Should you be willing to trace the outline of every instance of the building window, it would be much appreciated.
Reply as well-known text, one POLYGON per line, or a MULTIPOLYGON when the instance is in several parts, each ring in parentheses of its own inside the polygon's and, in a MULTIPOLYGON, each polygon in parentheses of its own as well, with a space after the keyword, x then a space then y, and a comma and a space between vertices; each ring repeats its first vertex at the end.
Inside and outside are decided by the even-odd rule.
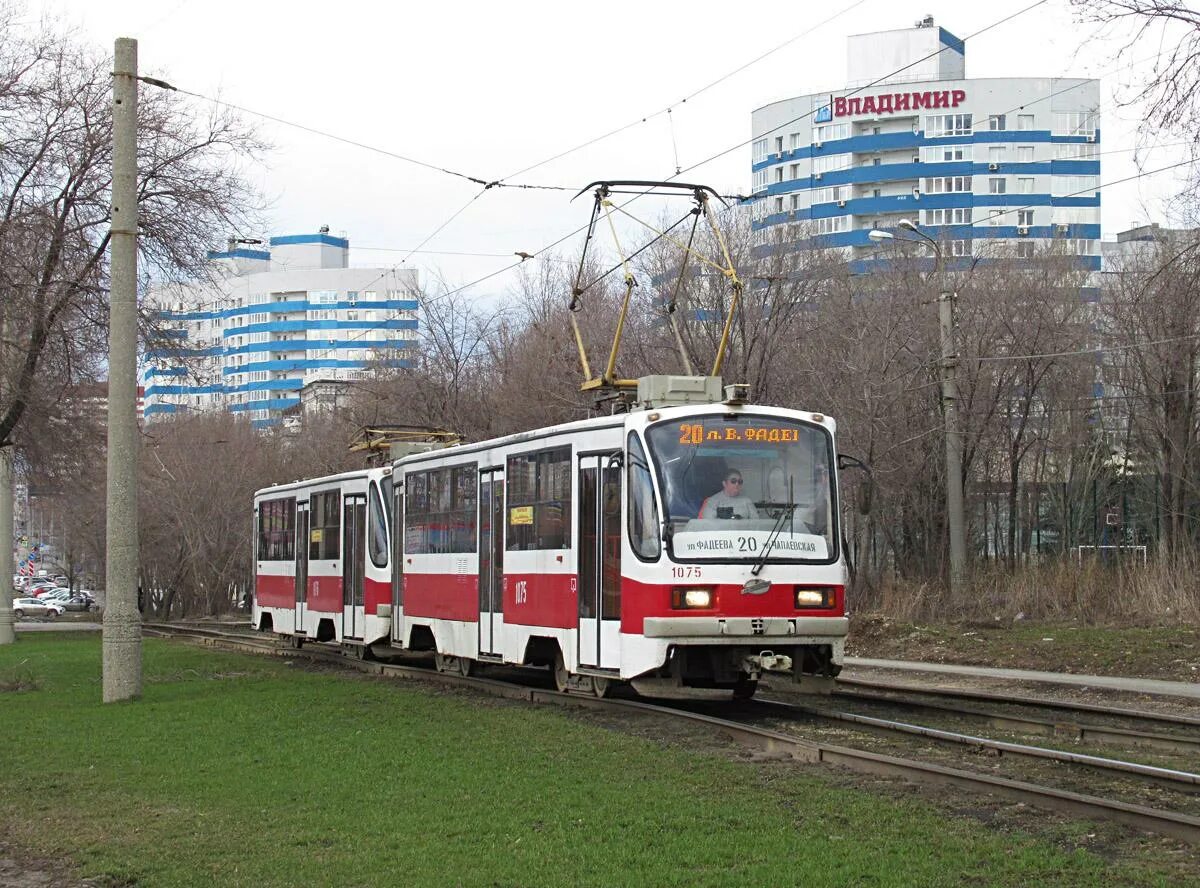
POLYGON ((768 169, 761 169, 754 172, 752 181, 753 191, 756 193, 767 189, 768 183, 767 179, 768 173, 768 169))
POLYGON ((800 177, 800 164, 794 163, 789 166, 789 178, 794 181, 800 177))
POLYGON ((768 152, 768 139, 760 139, 753 142, 752 157, 752 162, 756 164, 766 160, 768 152))
POLYGON ((946 162, 969 161, 974 157, 971 144, 956 144, 954 145, 942 145, 922 148, 922 155, 924 162, 930 163, 937 162, 946 162))
POLYGON ((972 114, 951 114, 927 116, 925 132, 926 137, 939 137, 968 135, 972 134, 972 114))
POLYGON ((1004 222, 1005 211, 1001 210, 989 210, 989 225, 994 226, 1002 225, 1004 222))
POLYGON ((801 137, 801 133, 792 133, 789 138, 790 146, 790 150, 795 151, 802 147, 801 137))
POLYGON ((784 211, 784 199, 782 196, 774 197, 774 213, 780 213, 784 211))
POLYGON ((777 136, 775 139, 775 153, 781 155, 783 154, 784 150, 784 136, 777 136))
POLYGON ((850 217, 845 215, 815 219, 813 225, 814 234, 819 235, 824 235, 847 231, 849 230, 850 217))
POLYGON ((923 191, 930 194, 968 192, 972 190, 972 176, 951 176, 925 179, 923 191))
POLYGON ((1023 227, 1029 227, 1033 226, 1034 212, 1033 210, 1019 210, 1017 214, 1017 225, 1023 227))
POLYGON ((839 124, 826 124, 815 127, 813 131, 813 141, 815 145, 823 142, 849 138, 850 134, 850 124, 844 123, 839 124))
POLYGON ((848 199, 852 196, 850 186, 846 185, 841 185, 837 186, 831 186, 818 189, 812 192, 813 196, 812 202, 815 204, 834 202, 848 199))
POLYGON ((1005 146, 990 146, 988 149, 988 159, 990 163, 998 163, 1004 160, 1005 146))
POLYGON ((1099 207, 1054 207, 1052 215, 1052 222, 1057 225, 1100 225, 1099 207))
POLYGON ((1058 196, 1085 196, 1087 192, 1094 192, 1099 188, 1098 176, 1056 176, 1051 176, 1051 194, 1058 196))
POLYGON ((1034 193, 1034 178, 1028 177, 1021 177, 1017 179, 1017 193, 1028 194, 1034 193))
POLYGON ((1006 179, 1003 177, 996 177, 992 178, 989 178, 989 194, 1002 194, 1006 193, 1006 179))
POLYGON ((950 251, 952 256, 967 256, 971 255, 971 242, 963 239, 950 240, 950 251))
POLYGON ((1017 152, 1017 161, 1021 163, 1026 163, 1033 162, 1034 158, 1034 150, 1033 146, 1018 146, 1016 150, 1017 152))
POLYGON ((1054 145, 1055 151, 1055 159, 1068 160, 1083 160, 1094 159, 1098 152, 1098 146, 1093 143, 1057 143, 1054 145))
POLYGON ((1016 242, 1016 254, 1018 258, 1033 258, 1035 242, 1026 240, 1016 242))
POLYGON ((841 154, 831 155, 817 157, 813 159, 813 173, 821 173, 847 169, 851 166, 851 162, 852 158, 851 154, 845 153, 841 154))
POLYGON ((1002 131, 1006 129, 1006 114, 999 114, 997 115, 991 115, 988 119, 988 128, 992 131, 1002 131))
POLYGON ((1094 136, 1099 122, 1099 115, 1089 111, 1081 112, 1060 112, 1054 114, 1054 134, 1060 135, 1085 136, 1094 136))
POLYGON ((968 207, 929 210, 924 212, 924 224, 931 225, 972 224, 972 209, 968 207))
POLYGON ((784 167, 782 165, 774 167, 774 180, 776 184, 784 182, 784 167))
POLYGON ((1031 114, 1020 114, 1017 119, 1018 123, 1018 130, 1025 131, 1032 131, 1035 126, 1035 116, 1031 114))

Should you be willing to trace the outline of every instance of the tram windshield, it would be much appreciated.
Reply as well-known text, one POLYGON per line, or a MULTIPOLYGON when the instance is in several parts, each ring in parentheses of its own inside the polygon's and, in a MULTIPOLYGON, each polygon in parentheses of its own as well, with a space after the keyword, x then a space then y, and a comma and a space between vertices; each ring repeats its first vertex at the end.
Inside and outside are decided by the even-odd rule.
POLYGON ((831 437, 820 427, 779 417, 712 415, 656 424, 647 430, 647 442, 657 468, 666 517, 665 537, 674 560, 778 560, 833 561, 836 551, 831 437))

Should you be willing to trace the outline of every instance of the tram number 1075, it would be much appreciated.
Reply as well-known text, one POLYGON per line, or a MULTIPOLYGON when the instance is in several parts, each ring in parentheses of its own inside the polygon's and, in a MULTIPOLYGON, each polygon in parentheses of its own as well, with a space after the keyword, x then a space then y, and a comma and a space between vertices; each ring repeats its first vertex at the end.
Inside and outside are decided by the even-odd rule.
POLYGON ((702 577, 701 568, 697 566, 672 566, 672 577, 676 579, 698 579, 702 577))

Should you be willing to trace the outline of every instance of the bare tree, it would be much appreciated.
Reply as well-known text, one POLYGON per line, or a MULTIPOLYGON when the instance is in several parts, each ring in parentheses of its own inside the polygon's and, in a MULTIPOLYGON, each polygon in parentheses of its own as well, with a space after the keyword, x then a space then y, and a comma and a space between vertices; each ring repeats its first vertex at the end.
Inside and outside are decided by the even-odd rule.
POLYGON ((1200 378, 1200 246, 1194 233, 1181 238, 1164 239, 1128 256, 1123 263, 1113 261, 1111 291, 1105 305, 1104 327, 1110 339, 1122 345, 1112 356, 1120 372, 1120 390, 1130 397, 1131 436, 1137 450, 1150 459, 1160 478, 1162 537, 1169 552, 1179 553, 1189 547, 1196 533, 1195 506, 1200 499, 1200 404, 1197 397, 1200 378))
POLYGON ((1153 47, 1163 50, 1147 81, 1132 88, 1125 103, 1145 106, 1145 122, 1156 130, 1181 133, 1190 137, 1197 136, 1197 122, 1200 118, 1200 11, 1179 0, 1070 0, 1083 19, 1115 26, 1132 25, 1132 34, 1124 39, 1119 55, 1127 55, 1137 47, 1153 47))
MULTIPOLYGON (((14 23, 15 6, 0 11, 0 238, 0 283, 7 334, 3 394, 0 404, 0 441, 14 438, 28 412, 57 402, 41 394, 47 384, 73 382, 81 371, 95 373, 95 347, 103 333, 107 288, 107 252, 111 175, 111 60, 87 47, 72 34, 46 29, 30 33, 14 23)), ((242 171, 241 160, 258 154, 264 146, 239 118, 221 109, 201 112, 172 93, 144 86, 139 104, 138 182, 140 267, 148 278, 199 274, 214 233, 241 229, 254 205, 254 194, 242 171)))

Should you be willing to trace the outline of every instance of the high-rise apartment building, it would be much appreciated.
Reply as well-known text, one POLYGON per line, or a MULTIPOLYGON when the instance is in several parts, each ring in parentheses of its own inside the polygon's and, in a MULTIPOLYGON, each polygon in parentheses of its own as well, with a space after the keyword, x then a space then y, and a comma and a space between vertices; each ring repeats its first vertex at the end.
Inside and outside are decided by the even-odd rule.
POLYGON ((302 389, 320 382, 343 382, 361 378, 381 366, 405 366, 417 325, 417 273, 413 269, 349 268, 349 241, 322 230, 318 233, 271 238, 269 251, 231 241, 226 251, 209 253, 215 271, 212 283, 152 288, 151 297, 164 336, 148 349, 142 375, 145 388, 143 413, 146 421, 183 410, 227 410, 244 415, 259 427, 277 423, 285 411, 300 404, 302 389))
POLYGON ((906 218, 947 244, 951 255, 965 257, 1030 256, 1051 239, 1096 272, 1100 267, 1100 169, 1099 80, 1034 77, 966 79, 964 42, 927 18, 912 28, 849 37, 848 86, 773 102, 753 112, 753 226, 777 248, 802 249, 812 246, 845 248, 858 270, 869 270, 876 247, 867 236, 872 229, 891 229, 906 218))

